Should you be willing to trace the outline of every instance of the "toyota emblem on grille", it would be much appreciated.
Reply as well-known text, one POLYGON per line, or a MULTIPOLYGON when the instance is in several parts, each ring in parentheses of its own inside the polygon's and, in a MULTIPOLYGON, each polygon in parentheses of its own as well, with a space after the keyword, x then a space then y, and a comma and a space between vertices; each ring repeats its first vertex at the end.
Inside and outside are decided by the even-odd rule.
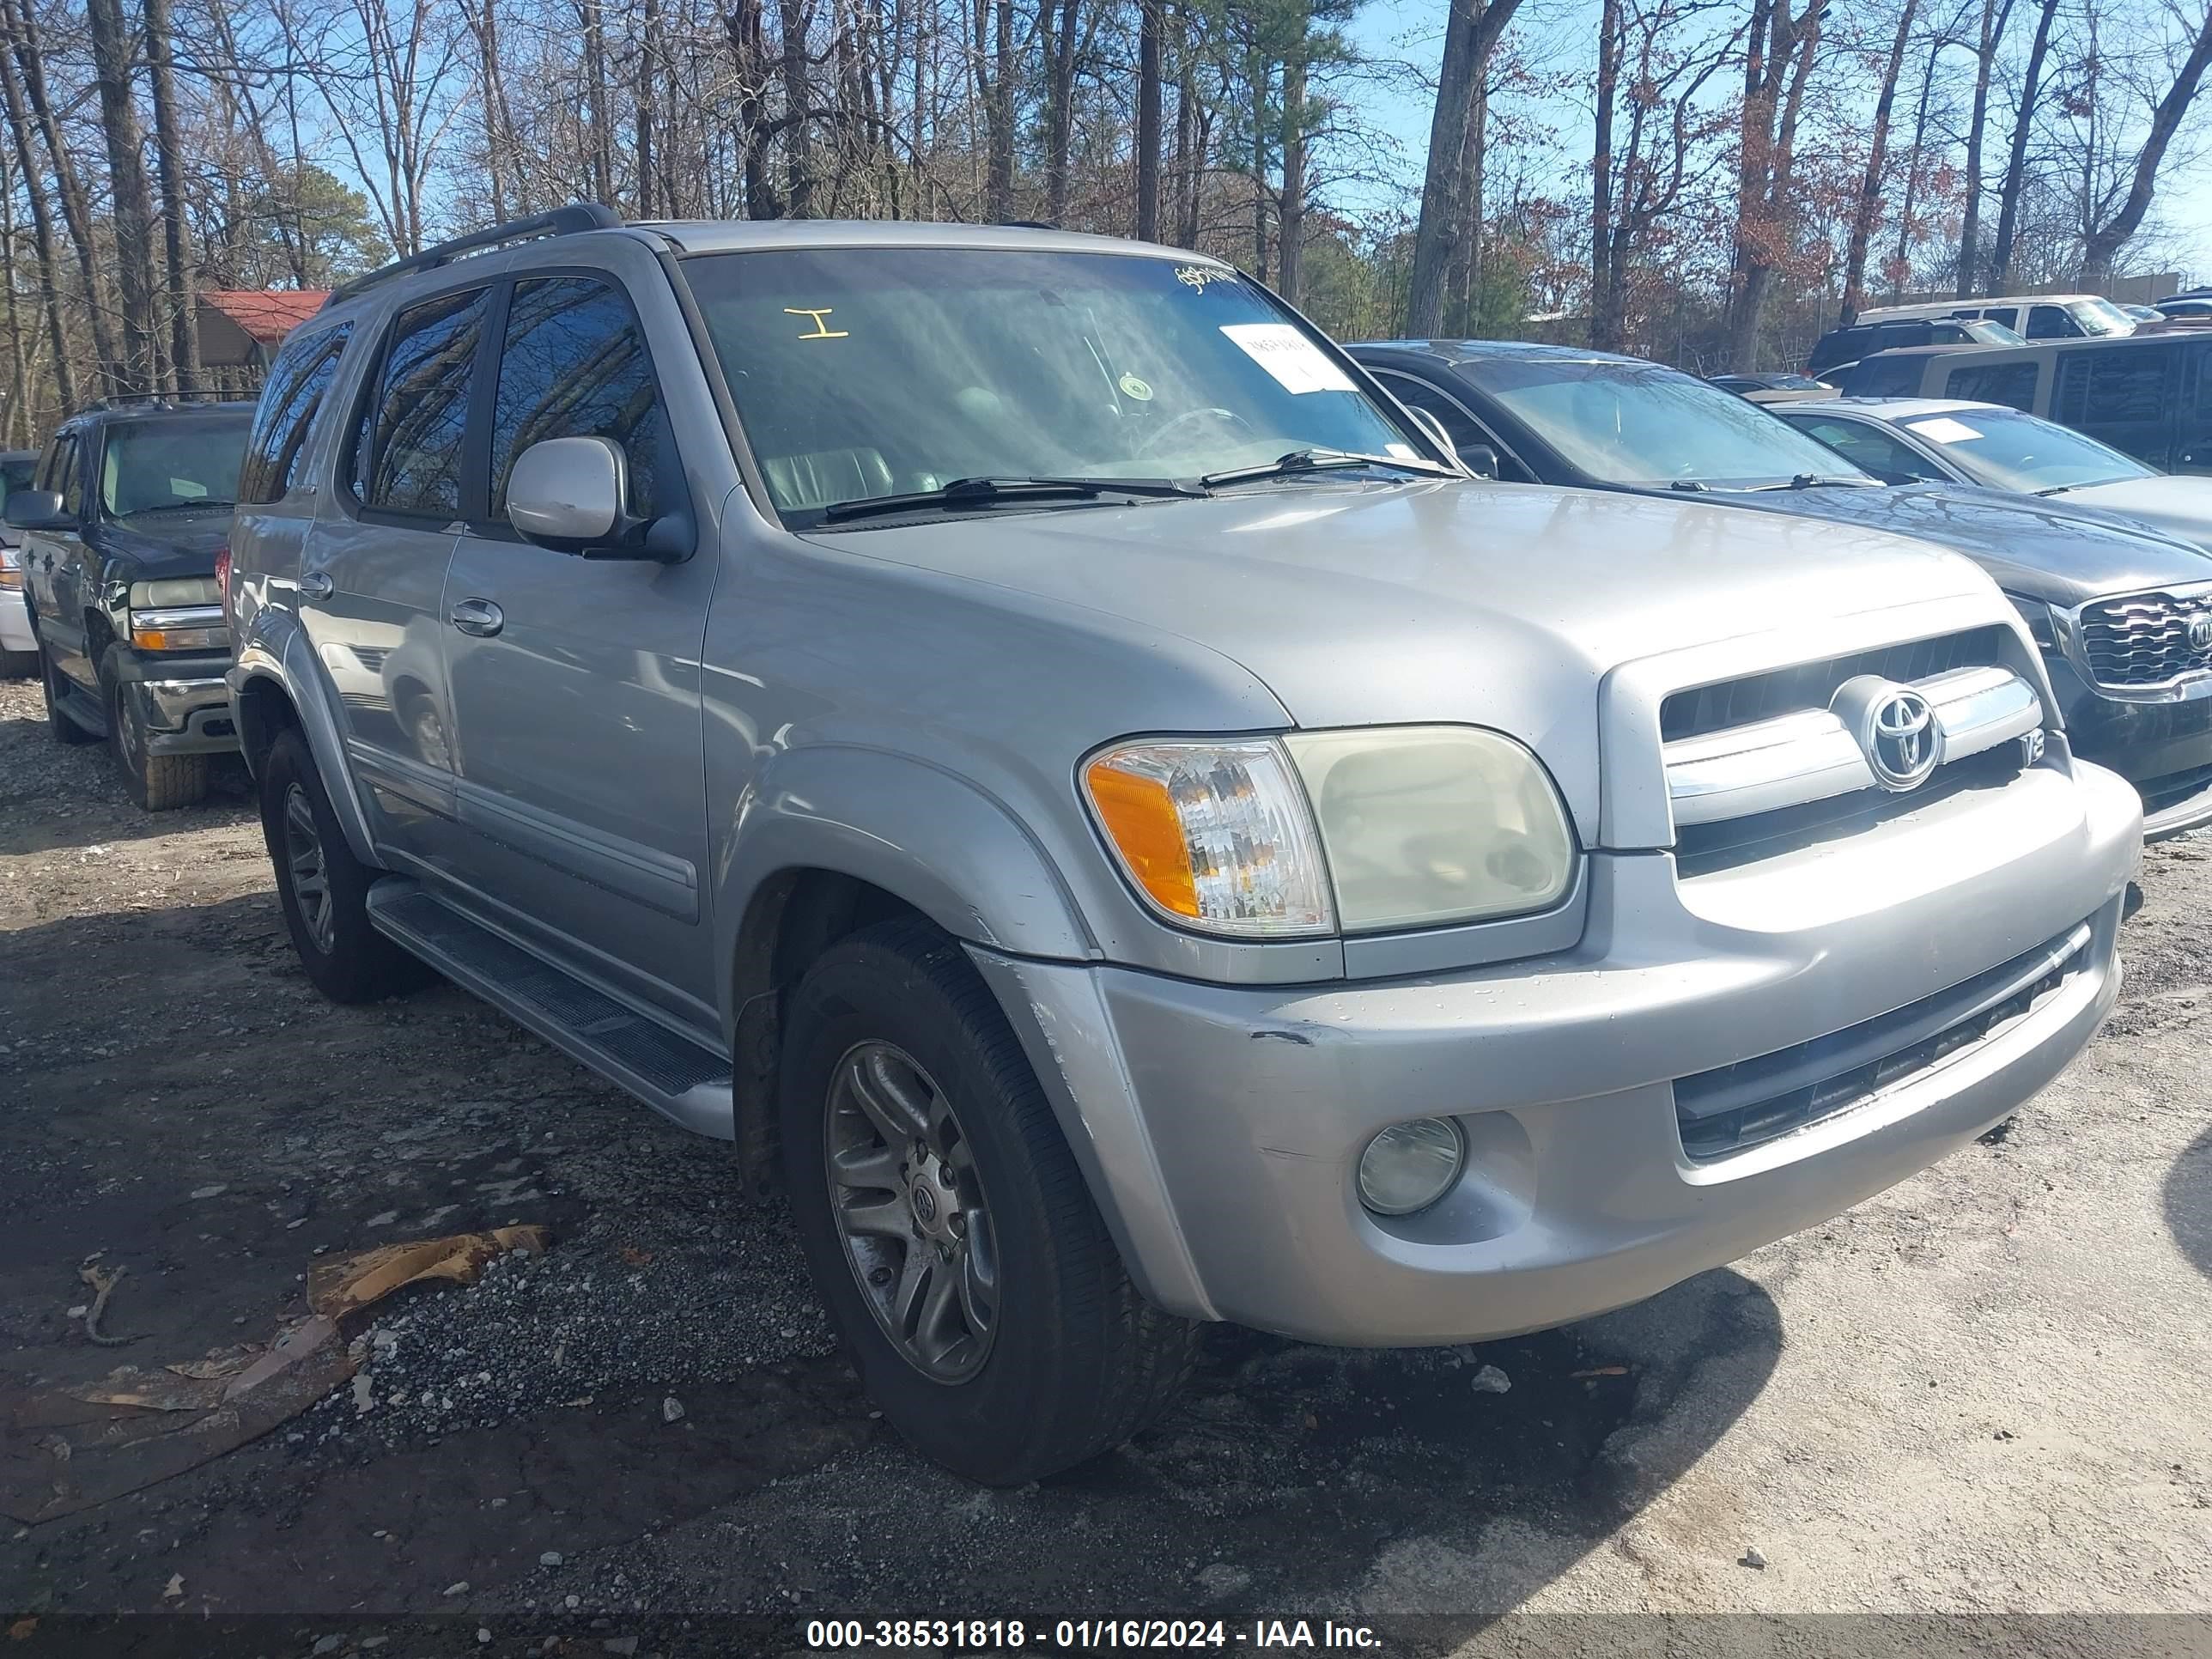
POLYGON ((1925 696, 1907 686, 1893 686, 1872 700, 1861 742, 1870 768, 1883 787, 1895 791, 1910 790, 1925 781, 1941 758, 1941 732, 1936 724, 1933 708, 1925 696))
POLYGON ((2187 643, 2192 651, 2203 651, 2212 647, 2212 612, 2201 612, 2190 617, 2187 626, 2187 643))

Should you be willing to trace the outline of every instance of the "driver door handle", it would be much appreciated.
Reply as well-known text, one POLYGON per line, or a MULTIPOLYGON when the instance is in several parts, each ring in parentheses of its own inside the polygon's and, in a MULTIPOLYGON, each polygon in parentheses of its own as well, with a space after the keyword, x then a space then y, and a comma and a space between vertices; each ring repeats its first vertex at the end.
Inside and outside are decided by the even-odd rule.
POLYGON ((449 620, 455 628, 473 636, 488 637, 496 635, 503 626, 503 613, 496 604, 483 599, 468 599, 455 603, 449 610, 449 620))
POLYGON ((330 598, 334 590, 333 580, 327 572, 320 570, 309 570, 302 573, 297 582, 298 592, 302 598, 319 600, 330 598))

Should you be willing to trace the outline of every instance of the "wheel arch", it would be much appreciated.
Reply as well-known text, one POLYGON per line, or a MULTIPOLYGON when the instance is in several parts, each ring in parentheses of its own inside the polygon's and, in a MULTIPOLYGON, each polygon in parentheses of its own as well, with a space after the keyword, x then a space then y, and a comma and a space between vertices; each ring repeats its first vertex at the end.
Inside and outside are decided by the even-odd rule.
POLYGON ((346 758, 341 727, 319 677, 319 665, 304 632, 295 623, 284 628, 258 629, 241 645, 228 678, 241 750, 249 769, 258 779, 269 752, 283 729, 296 726, 302 733, 349 848, 362 863, 378 864, 364 806, 346 758))

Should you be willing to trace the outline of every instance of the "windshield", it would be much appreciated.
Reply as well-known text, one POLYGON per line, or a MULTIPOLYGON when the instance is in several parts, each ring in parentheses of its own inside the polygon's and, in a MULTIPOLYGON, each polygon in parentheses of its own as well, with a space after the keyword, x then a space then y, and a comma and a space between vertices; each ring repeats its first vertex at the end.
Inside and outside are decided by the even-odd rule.
POLYGON ((929 491, 966 478, 1192 479, 1319 448, 1415 459, 1425 453, 1266 292, 1218 265, 1131 255, 901 247, 783 250, 695 256, 684 265, 776 508, 811 523, 842 501, 929 491))
POLYGON ((118 519, 168 507, 228 508, 234 503, 238 476, 248 429, 248 416, 225 416, 118 423, 106 434, 101 465, 100 503, 105 515, 118 519))
POLYGON ((1899 423, 1921 439, 1937 445, 1977 482, 1996 488, 2033 493, 2052 493, 2094 484, 2155 475, 2154 470, 2075 430, 2015 410, 1985 408, 1904 420, 1899 423))
POLYGON ((2087 334, 2094 336, 2124 335, 2133 333, 2136 321, 2113 302, 2100 297, 2093 297, 2074 302, 2066 308, 2087 334))
POLYGON ((1460 370, 1583 472, 1605 483, 1737 487, 1787 481, 1800 477, 1866 478, 1845 459, 1752 404, 1677 371, 1655 365, 1613 362, 1521 360, 1501 358, 1466 364, 1460 370))

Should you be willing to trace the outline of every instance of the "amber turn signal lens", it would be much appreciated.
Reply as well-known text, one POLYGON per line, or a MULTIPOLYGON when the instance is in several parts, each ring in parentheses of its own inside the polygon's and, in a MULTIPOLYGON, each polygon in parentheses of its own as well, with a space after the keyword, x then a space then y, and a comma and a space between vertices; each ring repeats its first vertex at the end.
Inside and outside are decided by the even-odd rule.
POLYGON ((1109 756, 1091 762, 1085 775, 1090 795, 1102 824, 1131 874, 1154 902, 1172 914, 1197 919, 1200 909, 1184 830, 1164 779, 1125 770, 1109 756))

